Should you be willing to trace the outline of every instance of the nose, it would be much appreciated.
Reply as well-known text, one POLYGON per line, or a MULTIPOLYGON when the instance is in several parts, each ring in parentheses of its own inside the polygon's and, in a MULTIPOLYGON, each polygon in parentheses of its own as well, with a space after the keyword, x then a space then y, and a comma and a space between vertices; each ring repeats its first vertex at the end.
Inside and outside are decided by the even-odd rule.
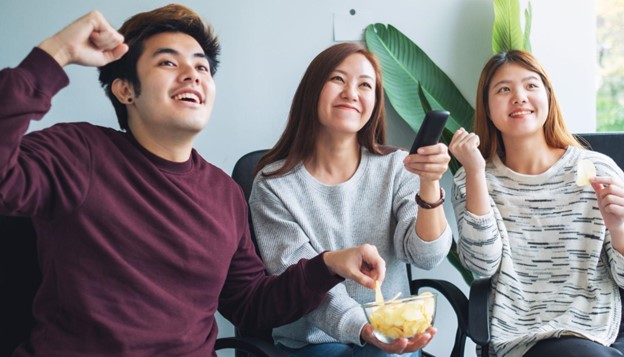
POLYGON ((358 97, 357 87, 351 84, 345 84, 343 88, 342 94, 345 99, 352 101, 357 101, 358 97))
POLYGON ((182 67, 181 76, 181 80, 185 82, 189 81, 194 83, 198 85, 200 81, 200 77, 198 71, 191 65, 185 65, 182 67))
POLYGON ((524 92, 520 91, 516 93, 513 100, 513 104, 523 104, 527 102, 527 98, 524 92))

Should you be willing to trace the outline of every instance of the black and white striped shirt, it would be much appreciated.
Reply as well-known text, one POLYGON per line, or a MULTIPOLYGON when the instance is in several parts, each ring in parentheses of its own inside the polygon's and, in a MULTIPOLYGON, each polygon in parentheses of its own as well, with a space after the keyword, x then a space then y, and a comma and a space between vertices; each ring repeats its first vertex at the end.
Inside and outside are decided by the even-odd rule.
POLYGON ((539 340, 564 335, 582 336, 608 346, 616 339, 620 323, 621 307, 618 285, 624 287, 624 257, 611 246, 611 238, 598 208, 596 194, 590 185, 580 187, 575 184, 577 160, 587 158, 596 166, 598 176, 611 176, 624 181, 624 173, 608 156, 570 146, 560 160, 544 173, 537 175, 526 175, 512 171, 497 157, 486 165, 486 177, 491 207, 490 214, 477 216, 467 211, 465 197, 466 182, 463 168, 456 172, 453 199, 458 225, 458 252, 465 267, 482 276, 493 276, 491 315, 491 350, 498 356, 521 356, 539 340))

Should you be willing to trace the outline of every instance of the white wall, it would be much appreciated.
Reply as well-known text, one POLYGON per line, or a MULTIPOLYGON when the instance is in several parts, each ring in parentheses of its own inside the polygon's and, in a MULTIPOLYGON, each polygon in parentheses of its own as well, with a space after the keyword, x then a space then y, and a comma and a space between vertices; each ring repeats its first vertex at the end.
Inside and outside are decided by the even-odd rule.
MULTIPOLYGON (((218 95, 211 121, 195 146, 206 159, 230 172, 237 158, 251 150, 270 147, 277 139, 283 128, 293 93, 309 61, 319 52, 333 43, 333 14, 347 18, 350 8, 374 22, 391 23, 418 44, 454 81, 470 103, 474 103, 474 93, 480 69, 491 53, 492 0, 358 0, 317 0, 313 1, 279 0, 256 1, 252 0, 219 1, 211 0, 183 0, 182 3, 196 10, 213 25, 222 42, 221 65, 216 76, 218 95)), ((533 0, 532 50, 550 73, 570 129, 575 132, 594 131, 595 125, 595 20, 594 1, 533 0)), ((3 1, 0 7, 0 67, 16 66, 33 46, 88 10, 99 9, 116 28, 132 14, 170 3, 162 0, 143 1, 123 0, 98 1, 92 0, 65 0, 61 2, 40 0, 3 1)), ((73 83, 54 98, 52 110, 43 121, 32 124, 32 130, 63 121, 88 121, 102 125, 116 127, 113 109, 99 87, 96 69, 70 66, 67 70, 73 83)), ((455 325, 454 318, 442 300, 436 322, 439 332, 427 350, 441 356, 448 355, 455 325)), ((389 143, 405 147, 410 145, 413 134, 391 109, 389 143)), ((446 262, 431 272, 416 272, 420 275, 450 280, 467 292, 468 288, 453 268, 446 262)), ((232 334, 231 326, 223 321, 221 335, 232 334)), ((468 346, 467 356, 475 355, 473 347, 468 346)), ((452 222, 453 214, 447 204, 447 213, 452 222)), ((446 187, 450 186, 450 177, 445 177, 446 187)))

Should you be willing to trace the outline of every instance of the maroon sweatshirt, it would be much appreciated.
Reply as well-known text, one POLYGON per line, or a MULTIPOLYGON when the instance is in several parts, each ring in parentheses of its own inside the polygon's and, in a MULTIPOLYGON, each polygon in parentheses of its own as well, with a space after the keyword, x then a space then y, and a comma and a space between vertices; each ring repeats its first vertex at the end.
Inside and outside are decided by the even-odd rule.
POLYGON ((217 331, 215 316, 217 309, 233 323, 247 329, 257 329, 291 322, 319 305, 326 291, 342 280, 329 273, 320 256, 297 264, 279 277, 267 277, 250 238, 245 200, 240 188, 227 174, 207 162, 194 150, 187 163, 170 162, 153 155, 138 144, 131 134, 86 123, 57 124, 50 128, 24 135, 31 119, 41 119, 49 109, 52 96, 69 83, 65 71, 46 53, 36 47, 17 68, 0 70, 0 214, 32 216, 37 233, 39 258, 44 280, 32 306, 37 324, 31 335, 32 354, 20 346, 14 356, 206 356, 213 355, 217 331))

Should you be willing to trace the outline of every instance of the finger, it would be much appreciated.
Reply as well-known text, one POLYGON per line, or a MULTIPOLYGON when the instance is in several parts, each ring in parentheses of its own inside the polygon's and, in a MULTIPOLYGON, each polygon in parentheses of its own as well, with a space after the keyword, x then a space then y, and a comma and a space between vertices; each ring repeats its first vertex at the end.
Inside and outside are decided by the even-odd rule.
POLYGON ((432 335, 428 332, 426 332, 416 337, 411 339, 408 344, 405 348, 405 352, 414 352, 418 350, 422 349, 427 346, 427 344, 431 341, 432 335))
POLYGON ((411 163, 404 166, 411 172, 419 174, 426 174, 443 175, 448 169, 448 160, 440 163, 436 162, 430 163, 411 163))
POLYGON ((410 340, 410 344, 405 349, 413 352, 420 349, 424 348, 430 342, 433 337, 437 333, 437 329, 431 325, 425 332, 418 336, 410 340))
POLYGON ((94 10, 83 16, 90 22, 94 32, 106 33, 107 32, 121 36, 118 32, 107 20, 101 12, 94 10))
POLYGON ((609 193, 605 194, 603 193, 608 189, 604 189, 601 195, 602 201, 603 206, 613 205, 620 206, 624 206, 624 198, 620 196, 613 194, 609 193))
POLYGON ((398 338, 388 343, 379 342, 383 350, 387 352, 398 354, 402 354, 406 349, 406 348, 409 344, 409 343, 408 339, 404 338, 398 338))
POLYGON ((435 160, 418 162, 414 162, 404 163, 404 167, 411 172, 415 171, 424 172, 431 172, 444 173, 448 169, 448 165, 450 161, 450 156, 449 156, 435 160))
POLYGON ((128 52, 129 48, 127 44, 123 43, 116 47, 111 51, 109 51, 111 61, 117 60, 117 59, 121 58, 124 54, 128 52))
POLYGON ((437 328, 433 327, 435 326, 430 326, 427 330, 427 331, 433 338, 437 332, 437 328))
POLYGON ((96 48, 104 51, 109 50, 113 50, 124 42, 124 37, 116 31, 105 31, 103 32, 93 32, 89 38, 91 42, 96 48))
MULTIPOLYGON (((386 264, 379 254, 377 249, 374 245, 366 244, 364 250, 365 248, 364 262, 367 264, 372 266, 374 270, 371 276, 375 278, 381 284, 385 278, 386 270, 386 264)), ((372 287, 372 288, 376 287, 374 281, 372 287)))
POLYGON ((615 216, 620 217, 620 219, 624 218, 624 207, 620 205, 610 204, 606 205, 605 204, 604 210, 605 212, 615 216))
MULTIPOLYGON (((437 143, 437 144, 426 146, 424 146, 418 149, 417 154, 420 155, 430 155, 446 153, 448 152, 448 147, 443 143, 437 143)), ((409 156, 413 156, 415 155, 411 155, 409 156)))
POLYGON ((596 176, 589 179, 590 183, 594 183, 603 185, 607 186, 614 185, 620 187, 624 187, 624 184, 618 180, 614 179, 613 177, 605 176, 596 176))
POLYGON ((351 275, 351 279, 355 281, 359 284, 369 289, 374 290, 376 286, 376 279, 373 278, 366 273, 360 272, 354 272, 352 276, 351 275))
POLYGON ((594 189, 601 204, 604 205, 607 203, 618 204, 624 200, 624 188, 616 185, 604 185, 600 183, 596 182, 591 183, 593 189, 594 189))
POLYGON ((473 145, 474 147, 478 147, 480 144, 480 140, 479 136, 473 133, 471 133, 467 141, 467 143, 473 145))
POLYGON ((411 155, 407 157, 404 161, 404 165, 425 164, 431 164, 442 163, 442 164, 450 162, 451 157, 448 152, 443 152, 441 153, 436 153, 424 155, 418 154, 411 155))
POLYGON ((459 128, 453 135, 453 137, 451 141, 452 142, 458 138, 462 137, 466 132, 466 130, 462 127, 463 128, 459 128))
POLYGON ((479 138, 476 134, 472 133, 469 133, 463 137, 461 142, 458 143, 459 146, 466 149, 471 148, 478 147, 478 146, 480 142, 479 138))
POLYGON ((458 154, 459 153, 479 146, 480 142, 478 135, 471 133, 465 133, 461 137, 456 140, 448 149, 454 154, 458 154))
POLYGON ((379 254, 375 246, 368 244, 364 244, 364 245, 354 248, 359 254, 360 267, 358 271, 351 271, 349 278, 370 289, 374 289, 376 285, 376 281, 382 282, 385 277, 385 262, 379 254))

